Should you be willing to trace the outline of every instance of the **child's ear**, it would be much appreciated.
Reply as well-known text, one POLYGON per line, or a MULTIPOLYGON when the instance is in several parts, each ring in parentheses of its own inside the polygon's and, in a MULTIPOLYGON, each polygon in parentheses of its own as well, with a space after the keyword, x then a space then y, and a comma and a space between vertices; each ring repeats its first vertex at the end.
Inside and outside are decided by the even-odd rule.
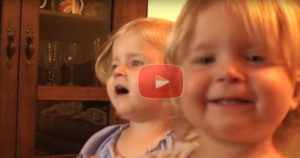
POLYGON ((290 110, 294 110, 299 106, 300 100, 300 81, 297 81, 296 84, 294 91, 292 103, 290 107, 290 110))

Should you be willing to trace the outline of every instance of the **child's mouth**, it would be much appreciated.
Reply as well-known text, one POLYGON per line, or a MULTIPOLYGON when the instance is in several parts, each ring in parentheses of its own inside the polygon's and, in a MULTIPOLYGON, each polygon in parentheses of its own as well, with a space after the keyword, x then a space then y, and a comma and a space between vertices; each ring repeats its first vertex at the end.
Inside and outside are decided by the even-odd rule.
POLYGON ((214 104, 217 105, 248 105, 253 104, 253 101, 251 100, 238 98, 234 98, 226 99, 221 98, 219 99, 215 99, 209 100, 209 102, 214 104))
POLYGON ((129 90, 126 88, 122 86, 119 85, 115 87, 115 93, 118 95, 124 95, 129 93, 129 90))

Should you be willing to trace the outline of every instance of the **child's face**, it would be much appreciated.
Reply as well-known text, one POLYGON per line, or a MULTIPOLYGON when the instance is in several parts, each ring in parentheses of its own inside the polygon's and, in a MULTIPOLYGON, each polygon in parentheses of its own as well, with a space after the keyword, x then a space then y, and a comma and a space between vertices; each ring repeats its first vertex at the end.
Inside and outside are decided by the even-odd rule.
POLYGON ((113 56, 112 64, 113 71, 107 82, 107 91, 110 99, 119 116, 125 119, 133 121, 144 121, 145 119, 149 119, 149 117, 154 117, 162 107, 160 106, 161 102, 157 100, 152 100, 146 99, 141 97, 138 91, 138 72, 141 66, 148 64, 164 64, 164 53, 160 50, 147 43, 134 31, 130 30, 116 39, 114 42, 112 50, 113 56))
POLYGON ((280 62, 275 62, 274 58, 276 58, 273 52, 267 55, 266 51, 280 51, 274 42, 273 49, 268 49, 249 36, 241 20, 228 10, 221 7, 221 4, 215 4, 198 13, 196 20, 193 35, 191 42, 187 47, 187 52, 180 52, 188 54, 182 63, 185 77, 185 86, 181 102, 183 111, 188 120, 195 126, 203 132, 221 140, 236 142, 251 143, 263 140, 267 138, 271 138, 274 131, 284 118, 289 110, 296 107, 296 101, 294 95, 294 85, 291 80, 285 65, 280 62))

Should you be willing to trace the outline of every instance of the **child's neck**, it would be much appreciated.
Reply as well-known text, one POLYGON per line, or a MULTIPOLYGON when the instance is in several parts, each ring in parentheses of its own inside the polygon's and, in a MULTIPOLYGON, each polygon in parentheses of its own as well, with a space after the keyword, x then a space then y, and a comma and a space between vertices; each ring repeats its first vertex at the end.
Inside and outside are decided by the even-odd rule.
POLYGON ((123 157, 130 158, 139 157, 146 153, 147 150, 154 147, 165 135, 172 127, 171 121, 166 121, 162 120, 158 122, 154 121, 143 122, 143 123, 130 122, 130 126, 122 132, 120 136, 117 141, 115 148, 115 152, 119 155, 123 157))
POLYGON ((201 144, 199 150, 194 153, 192 157, 193 158, 203 157, 208 158, 215 158, 219 157, 226 158, 284 158, 276 149, 273 144, 271 138, 262 142, 259 142, 251 145, 247 144, 227 142, 222 141, 211 137, 206 135, 201 135, 200 142, 201 144))
POLYGON ((126 132, 129 134, 129 133, 133 134, 144 135, 149 135, 151 136, 156 133, 164 133, 172 128, 172 125, 171 120, 165 120, 159 119, 161 120, 153 120, 140 123, 136 122, 130 122, 130 125, 126 132))

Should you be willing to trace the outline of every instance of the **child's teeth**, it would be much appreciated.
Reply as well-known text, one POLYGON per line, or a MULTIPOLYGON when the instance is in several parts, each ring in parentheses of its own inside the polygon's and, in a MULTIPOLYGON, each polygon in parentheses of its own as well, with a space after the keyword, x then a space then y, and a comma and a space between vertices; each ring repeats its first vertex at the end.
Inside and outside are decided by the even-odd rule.
POLYGON ((228 100, 223 100, 219 101, 219 104, 223 104, 224 105, 232 103, 232 101, 228 100))
POLYGON ((228 104, 241 103, 240 101, 234 100, 222 100, 218 102, 220 103, 219 104, 225 105, 228 104))

